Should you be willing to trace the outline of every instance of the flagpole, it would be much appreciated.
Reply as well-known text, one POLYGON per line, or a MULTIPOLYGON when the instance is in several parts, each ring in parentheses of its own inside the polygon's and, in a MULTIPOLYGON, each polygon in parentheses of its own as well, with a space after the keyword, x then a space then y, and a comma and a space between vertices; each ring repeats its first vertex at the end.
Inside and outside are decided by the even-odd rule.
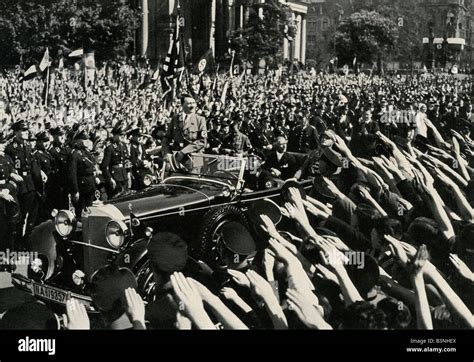
POLYGON ((45 107, 49 106, 48 105, 49 86, 50 67, 49 65, 47 68, 46 90, 45 101, 45 107))
POLYGON ((235 50, 232 50, 232 57, 230 67, 230 75, 232 79, 233 77, 233 67, 235 56, 235 50))
MULTIPOLYGON (((183 52, 182 53, 182 56, 185 75, 186 87, 186 92, 189 92, 190 88, 190 84, 188 71, 186 61, 186 57, 184 43, 184 30, 180 23, 179 24, 181 17, 181 9, 180 5, 179 0, 178 0, 177 9, 177 17, 176 21, 178 22, 179 31, 179 35, 180 41, 179 39, 180 46, 179 53, 183 52)), ((179 81, 181 81, 181 77, 179 77, 179 81)), ((181 55, 178 56, 181 57, 181 55)))

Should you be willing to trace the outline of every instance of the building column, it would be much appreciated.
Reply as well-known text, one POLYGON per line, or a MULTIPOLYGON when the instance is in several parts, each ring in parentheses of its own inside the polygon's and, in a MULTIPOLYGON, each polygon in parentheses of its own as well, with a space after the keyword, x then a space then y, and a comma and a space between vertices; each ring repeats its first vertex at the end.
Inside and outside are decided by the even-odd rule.
POLYGON ((236 28, 235 24, 236 22, 236 0, 229 0, 228 7, 229 5, 229 26, 228 30, 231 32, 235 30, 236 28))
POLYGON ((283 41, 283 56, 284 60, 290 59, 289 58, 289 42, 287 38, 285 37, 283 41))
MULTIPOLYGON (((169 17, 171 18, 174 12, 176 4, 175 1, 177 0, 168 0, 169 7, 168 9, 169 13, 169 17)), ((174 35, 172 30, 170 33, 170 43, 168 44, 172 44, 174 35)))
POLYGON ((304 65, 306 61, 306 52, 307 32, 307 20, 305 15, 303 15, 302 19, 302 23, 301 30, 302 28, 301 39, 301 55, 300 60, 304 65))
POLYGON ((216 20, 216 0, 212 0, 211 3, 211 10, 210 8, 211 13, 210 22, 211 20, 210 28, 210 32, 209 37, 210 35, 209 43, 210 47, 212 50, 213 56, 215 57, 215 44, 216 20))
POLYGON ((302 17, 299 13, 296 17, 297 27, 297 33, 295 38, 294 41, 295 46, 294 51, 294 59, 301 60, 301 47, 302 29, 301 25, 302 21, 302 17))
POLYGON ((147 54, 149 37, 149 21, 148 16, 149 12, 148 7, 148 0, 141 0, 142 14, 142 26, 141 33, 142 37, 140 47, 140 55, 144 58, 147 54))

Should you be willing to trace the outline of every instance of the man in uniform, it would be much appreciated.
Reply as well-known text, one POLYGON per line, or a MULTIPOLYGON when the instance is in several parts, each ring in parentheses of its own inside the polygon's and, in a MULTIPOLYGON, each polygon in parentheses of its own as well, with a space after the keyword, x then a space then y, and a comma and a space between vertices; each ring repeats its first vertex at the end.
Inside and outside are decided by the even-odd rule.
POLYGON ((295 152, 308 154, 308 153, 319 148, 319 136, 316 128, 312 125, 311 125, 307 116, 300 113, 297 118, 300 124, 290 134, 289 143, 289 147, 290 151, 295 152))
POLYGON ((128 150, 124 140, 126 132, 125 131, 121 124, 117 124, 112 131, 113 138, 111 144, 106 147, 104 153, 104 157, 101 166, 102 173, 104 176, 108 187, 107 191, 109 198, 110 198, 129 189, 129 181, 131 176, 127 170, 128 156, 128 150))
POLYGON ((163 139, 163 147, 162 152, 165 159, 174 166, 173 158, 179 164, 185 165, 187 169, 193 173, 199 173, 201 167, 198 162, 192 162, 189 154, 203 152, 207 141, 207 126, 205 118, 195 114, 197 104, 193 97, 189 95, 183 95, 181 101, 183 111, 175 115, 172 119, 167 132, 163 139), (171 151, 176 151, 175 155, 172 157, 171 151))
POLYGON ((96 189, 96 179, 95 175, 96 167, 96 161, 91 152, 92 148, 92 143, 88 135, 85 131, 81 131, 76 137, 76 148, 72 153, 70 158, 68 174, 69 178, 70 189, 72 196, 72 200, 75 204, 76 214, 79 218, 82 214, 82 212, 87 206, 91 206, 93 202, 96 189))
POLYGON ((240 124, 237 120, 232 123, 232 131, 229 136, 225 140, 223 146, 222 153, 227 154, 241 156, 247 156, 248 152, 252 149, 252 145, 248 137, 240 131, 240 124))
POLYGON ((219 154, 223 143, 223 139, 221 136, 221 131, 222 125, 219 119, 217 118, 213 118, 209 123, 211 127, 209 128, 211 128, 208 134, 209 138, 208 141, 208 145, 207 149, 210 150, 207 152, 214 154, 219 154))
POLYGON ((42 172, 45 176, 41 185, 37 185, 39 206, 38 222, 42 222, 49 219, 52 210, 51 199, 51 195, 57 192, 51 186, 51 177, 53 169, 53 159, 49 151, 51 142, 49 133, 45 131, 41 131, 36 136, 36 146, 33 154, 37 163, 40 167, 42 172))
POLYGON ((14 240, 15 226, 19 212, 18 203, 16 196, 16 187, 14 180, 18 180, 19 178, 14 169, 12 159, 4 153, 5 147, 7 140, 3 133, 0 133, 0 251, 6 251, 6 249, 10 249, 14 240))
POLYGON ((143 144, 142 140, 142 136, 140 128, 136 127, 131 129, 128 133, 130 137, 130 160, 132 167, 131 171, 132 173, 132 189, 137 190, 143 189, 145 187, 144 182, 144 176, 150 172, 149 168, 145 165, 150 163, 150 159, 143 144))
POLYGON ((38 206, 36 200, 37 193, 36 185, 42 184, 40 169, 32 153, 33 151, 28 139, 29 140, 28 125, 22 120, 16 122, 12 125, 12 129, 15 133, 15 137, 11 143, 6 146, 5 153, 13 160, 13 165, 19 176, 14 178, 17 183, 17 192, 21 213, 21 217, 17 232, 18 249, 25 246, 25 238, 31 231, 35 223, 38 210, 38 206))
POLYGON ((65 133, 59 126, 50 131, 53 138, 52 145, 50 149, 50 154, 52 158, 52 172, 50 178, 51 190, 55 191, 51 193, 50 198, 51 206, 56 209, 60 210, 65 209, 69 209, 69 191, 67 177, 64 176, 68 174, 68 162, 71 152, 70 147, 66 145, 66 138, 65 133))

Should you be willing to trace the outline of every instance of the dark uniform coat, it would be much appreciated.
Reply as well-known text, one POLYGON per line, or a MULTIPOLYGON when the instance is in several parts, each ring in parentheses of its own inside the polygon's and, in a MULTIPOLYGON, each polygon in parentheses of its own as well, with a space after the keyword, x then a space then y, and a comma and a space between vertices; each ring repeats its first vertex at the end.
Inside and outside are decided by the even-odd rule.
POLYGON ((120 142, 114 142, 106 147, 104 153, 104 157, 101 165, 101 169, 103 174, 108 184, 112 178, 116 181, 122 183, 128 181, 127 168, 127 162, 129 157, 128 152, 126 145, 120 142))
POLYGON ((95 170, 96 160, 90 152, 86 150, 74 150, 71 155, 69 165, 69 171, 68 171, 71 193, 73 194, 77 193, 86 194, 92 193, 96 190, 95 179, 95 170))

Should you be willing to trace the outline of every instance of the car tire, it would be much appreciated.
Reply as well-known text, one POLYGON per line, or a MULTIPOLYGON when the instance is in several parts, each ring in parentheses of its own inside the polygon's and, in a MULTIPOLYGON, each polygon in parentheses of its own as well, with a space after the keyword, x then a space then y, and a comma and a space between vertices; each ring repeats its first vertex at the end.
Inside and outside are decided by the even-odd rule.
POLYGON ((245 227, 250 230, 247 219, 243 211, 232 205, 225 205, 225 206, 209 210, 205 215, 202 222, 202 228, 198 239, 198 243, 193 247, 193 252, 194 256, 212 266, 218 264, 219 258, 217 247, 216 233, 218 229, 228 222, 233 221, 241 223, 245 227))

